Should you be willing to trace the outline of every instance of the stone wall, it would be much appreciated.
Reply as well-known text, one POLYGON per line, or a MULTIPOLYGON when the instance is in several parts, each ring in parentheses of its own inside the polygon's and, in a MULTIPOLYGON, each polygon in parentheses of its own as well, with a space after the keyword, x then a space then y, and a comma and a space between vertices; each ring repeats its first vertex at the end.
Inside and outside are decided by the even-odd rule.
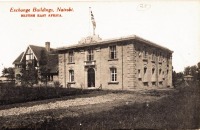
POLYGON ((172 86, 172 69, 171 54, 167 51, 148 45, 144 44, 144 43, 132 40, 127 41, 117 42, 108 44, 84 47, 74 49, 66 50, 59 54, 59 80, 62 85, 66 87, 69 85, 72 87, 84 88, 88 88, 88 69, 93 68, 95 72, 95 87, 97 88, 101 87, 104 89, 129 89, 151 87, 159 87, 159 88, 163 87, 172 86), (94 60, 91 65, 86 65, 87 55, 87 49, 93 49, 94 56, 94 60), (116 44, 117 55, 117 59, 110 59, 109 54, 110 52, 109 47, 116 44), (110 68, 117 68, 117 82, 110 82, 111 80, 110 68), (68 59, 69 51, 74 51, 74 63, 69 63, 68 59), (69 70, 74 70, 74 76, 75 82, 69 82, 69 70), (144 50, 146 50, 147 55, 148 56, 144 57, 144 50), (155 51, 156 53, 154 59, 151 58, 155 51), (160 53, 162 53, 162 60, 159 60, 160 53), (144 75, 144 68, 146 68, 146 72, 144 75), (153 72, 153 67, 154 69, 154 75, 153 72))
POLYGON ((169 55, 171 55, 168 51, 162 50, 163 49, 153 47, 142 43, 137 42, 134 44, 136 48, 136 78, 137 82, 136 83, 137 85, 135 86, 139 88, 148 87, 159 87, 159 88, 163 87, 167 87, 172 86, 172 64, 171 59, 169 55), (147 56, 145 58, 144 54, 146 49, 147 56), (152 58, 153 55, 155 55, 155 58, 152 58), (145 71, 145 67, 146 69, 146 74, 145 71), (154 68, 154 73, 153 71, 154 68))

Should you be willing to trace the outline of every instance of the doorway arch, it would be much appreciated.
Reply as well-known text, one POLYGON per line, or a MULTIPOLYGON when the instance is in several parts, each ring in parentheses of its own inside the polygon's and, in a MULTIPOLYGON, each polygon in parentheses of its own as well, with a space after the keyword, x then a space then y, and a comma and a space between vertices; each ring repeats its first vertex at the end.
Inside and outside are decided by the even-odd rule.
POLYGON ((93 68, 89 68, 87 72, 88 74, 87 75, 88 83, 88 87, 95 87, 95 70, 93 68))

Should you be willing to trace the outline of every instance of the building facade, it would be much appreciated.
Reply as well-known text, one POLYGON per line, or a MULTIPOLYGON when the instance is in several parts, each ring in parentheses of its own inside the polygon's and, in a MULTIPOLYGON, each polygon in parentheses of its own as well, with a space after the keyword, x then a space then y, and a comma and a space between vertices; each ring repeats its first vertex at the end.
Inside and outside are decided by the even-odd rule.
POLYGON ((64 86, 76 87, 81 88, 88 88, 92 87, 106 89, 120 89, 125 90, 137 88, 152 87, 156 88, 167 87, 172 87, 172 55, 173 51, 149 41, 134 35, 130 36, 113 39, 107 40, 93 40, 93 37, 89 37, 78 44, 72 46, 60 48, 57 49, 58 54, 59 66, 59 82, 64 86))
POLYGON ((58 81, 58 55, 54 53, 51 53, 55 50, 51 48, 50 47, 50 42, 46 42, 44 47, 32 45, 29 45, 26 50, 19 55, 13 63, 14 65, 15 76, 15 80, 16 84, 20 84, 21 82, 20 78, 22 75, 22 70, 24 69, 28 70, 29 65, 30 66, 33 67, 36 72, 38 73, 37 75, 37 79, 39 79, 40 78, 42 74, 40 71, 40 67, 43 65, 48 72, 47 77, 48 77, 48 81, 52 82, 53 81, 58 81))

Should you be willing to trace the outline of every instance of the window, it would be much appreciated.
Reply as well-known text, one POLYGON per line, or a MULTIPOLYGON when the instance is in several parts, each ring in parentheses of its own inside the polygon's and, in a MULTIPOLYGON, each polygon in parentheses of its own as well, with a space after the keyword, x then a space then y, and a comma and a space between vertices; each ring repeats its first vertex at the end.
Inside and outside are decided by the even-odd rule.
POLYGON ((156 56, 155 51, 153 51, 152 56, 152 61, 155 61, 156 60, 156 56))
POLYGON ((162 53, 160 51, 159 56, 159 61, 162 61, 162 53))
POLYGON ((144 67, 144 76, 146 73, 147 69, 148 68, 144 67))
POLYGON ((116 53, 116 46, 110 46, 110 59, 116 59, 117 58, 116 53))
POLYGON ((144 50, 143 54, 144 52, 143 57, 145 59, 147 59, 148 53, 147 54, 147 50, 148 49, 144 48, 144 50))
POLYGON ((112 68, 110 69, 111 75, 111 82, 113 82, 117 81, 117 69, 116 68, 112 68))
POLYGON ((92 49, 90 50, 88 50, 87 53, 87 61, 93 61, 94 59, 94 54, 92 49))
POLYGON ((138 55, 140 58, 142 54, 140 48, 138 50, 138 55))
POLYGON ((33 54, 29 48, 26 54, 26 60, 32 60, 33 58, 33 54))
POLYGON ((148 81, 147 80, 147 67, 144 67, 144 68, 143 81, 144 82, 148 81))
POLYGON ((74 63, 74 53, 73 52, 69 52, 68 59, 69 64, 70 63, 74 63))
POLYGON ((165 79, 164 70, 162 73, 162 78, 165 79))
POLYGON ((69 82, 74 82, 74 70, 69 70, 69 82))
POLYGON ((22 66, 21 65, 17 65, 16 63, 15 68, 22 68, 22 66))
POLYGON ((159 69, 159 75, 161 75, 161 71, 163 70, 159 69))
POLYGON ((152 71, 152 77, 155 73, 155 68, 153 68, 152 71))
POLYGON ((167 57, 167 66, 169 66, 170 56, 170 54, 168 54, 167 57))
POLYGON ((151 81, 154 82, 156 81, 155 68, 152 68, 152 72, 151 81))
POLYGON ((140 69, 138 69, 138 78, 141 79, 141 76, 140 69))

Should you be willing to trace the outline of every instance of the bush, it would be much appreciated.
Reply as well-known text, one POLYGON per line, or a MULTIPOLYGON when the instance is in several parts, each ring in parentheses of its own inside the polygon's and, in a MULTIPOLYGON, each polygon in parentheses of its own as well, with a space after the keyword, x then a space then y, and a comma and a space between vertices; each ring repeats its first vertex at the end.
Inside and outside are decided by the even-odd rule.
POLYGON ((43 100, 46 99, 57 98, 65 96, 78 95, 83 94, 88 92, 87 89, 84 93, 81 89, 69 88, 64 88, 60 87, 60 83, 59 82, 55 82, 55 87, 48 87, 50 86, 44 87, 37 86, 33 87, 17 86, 7 84, 1 85, 0 86, 0 105, 3 105, 17 103, 21 103, 29 101, 43 100))
POLYGON ((59 81, 54 81, 54 86, 57 87, 62 87, 59 81))

